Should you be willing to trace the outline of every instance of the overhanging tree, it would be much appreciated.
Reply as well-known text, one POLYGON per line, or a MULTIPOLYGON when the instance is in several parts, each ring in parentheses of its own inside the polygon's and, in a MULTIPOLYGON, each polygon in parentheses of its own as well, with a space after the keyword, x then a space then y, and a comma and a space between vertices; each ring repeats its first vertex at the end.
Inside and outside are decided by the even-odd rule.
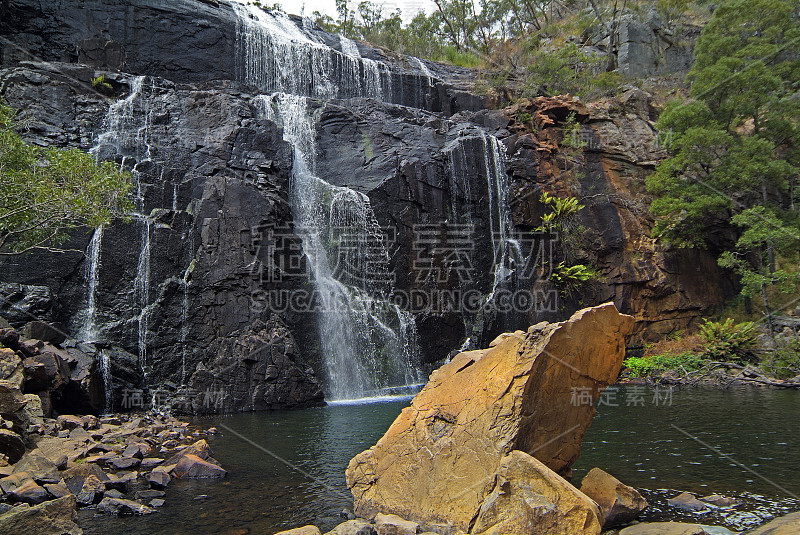
POLYGON ((38 248, 56 249, 65 241, 69 230, 85 226, 93 228, 109 222, 115 217, 122 217, 133 208, 128 195, 131 187, 131 176, 110 162, 96 163, 92 156, 76 149, 41 148, 24 142, 14 130, 14 110, 0 103, 0 255, 20 254, 38 248))

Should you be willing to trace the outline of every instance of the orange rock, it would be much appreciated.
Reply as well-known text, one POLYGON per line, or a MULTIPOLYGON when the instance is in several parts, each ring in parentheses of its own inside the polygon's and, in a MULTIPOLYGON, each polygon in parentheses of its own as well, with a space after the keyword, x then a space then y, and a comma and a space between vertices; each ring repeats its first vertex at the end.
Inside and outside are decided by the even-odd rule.
POLYGON ((432 374, 429 382, 403 411, 376 445, 351 460, 346 472, 347 483, 355 499, 355 514, 368 518, 377 513, 392 513, 406 519, 424 523, 450 525, 465 531, 492 489, 501 459, 515 449, 530 454, 554 472, 566 473, 579 454, 581 441, 594 413, 593 403, 579 403, 575 393, 584 391, 593 402, 603 389, 617 378, 624 355, 624 337, 632 330, 633 318, 619 313, 612 303, 577 311, 568 321, 555 324, 540 323, 521 333, 503 338, 491 349, 459 354, 432 374))

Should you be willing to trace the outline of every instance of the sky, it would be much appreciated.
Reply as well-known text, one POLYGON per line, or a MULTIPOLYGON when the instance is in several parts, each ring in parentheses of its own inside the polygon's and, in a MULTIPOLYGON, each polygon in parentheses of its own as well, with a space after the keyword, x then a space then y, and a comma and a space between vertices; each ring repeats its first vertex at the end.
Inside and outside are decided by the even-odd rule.
MULTIPOLYGON (((305 13, 306 17, 315 11, 319 11, 334 17, 336 16, 335 4, 335 0, 277 0, 286 12, 292 14, 299 14, 305 5, 305 13)), ((391 5, 391 7, 398 6, 402 9, 404 5, 408 0, 371 0, 377 4, 387 3, 391 5)), ((428 13, 433 5, 432 0, 417 0, 417 3, 428 6, 428 13)), ((351 9, 356 10, 360 0, 349 0, 352 5, 351 9)), ((262 4, 268 5, 272 5, 276 0, 262 0, 262 4)), ((407 13, 403 12, 404 16, 409 15, 413 16, 416 13, 407 13)), ((390 9, 386 11, 391 11, 394 9, 390 9)))

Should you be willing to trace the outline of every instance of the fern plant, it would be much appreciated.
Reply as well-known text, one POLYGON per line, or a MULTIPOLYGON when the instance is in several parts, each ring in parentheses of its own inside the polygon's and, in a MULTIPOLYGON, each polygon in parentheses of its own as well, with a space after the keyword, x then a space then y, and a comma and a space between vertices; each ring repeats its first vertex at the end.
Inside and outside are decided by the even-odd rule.
POLYGON ((706 358, 721 361, 730 361, 744 364, 758 362, 758 357, 756 350, 758 332, 754 323, 746 322, 735 324, 731 317, 722 322, 713 322, 705 320, 700 327, 700 335, 705 344, 704 354, 706 358))

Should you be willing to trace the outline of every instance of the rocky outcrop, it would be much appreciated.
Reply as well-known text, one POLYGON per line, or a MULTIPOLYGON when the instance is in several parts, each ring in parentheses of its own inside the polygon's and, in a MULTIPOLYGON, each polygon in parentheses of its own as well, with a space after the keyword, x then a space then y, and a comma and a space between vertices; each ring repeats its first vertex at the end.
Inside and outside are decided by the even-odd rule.
POLYGON ((481 109, 483 100, 467 93, 471 71, 395 56, 330 35, 293 18, 277 21, 314 45, 326 75, 316 78, 292 62, 303 54, 283 54, 290 63, 277 70, 303 82, 290 88, 249 70, 248 55, 281 40, 250 28, 254 17, 273 17, 254 7, 230 3, 92 0, 77 7, 46 1, 16 0, 0 4, 0 34, 15 44, 0 51, 0 83, 5 101, 26 117, 25 139, 37 144, 93 150, 99 158, 117 161, 134 173, 137 216, 126 222, 115 222, 96 234, 76 230, 59 253, 38 253, 0 260, 0 311, 18 329, 33 317, 62 325, 71 337, 93 338, 71 370, 69 383, 41 403, 45 414, 61 400, 74 410, 97 412, 105 402, 93 378, 97 362, 109 361, 114 388, 113 408, 123 409, 122 391, 138 392, 149 401, 156 392, 202 412, 304 406, 318 402, 317 380, 326 382, 316 313, 285 301, 312 286, 293 219, 288 189, 295 156, 276 122, 264 118, 257 96, 281 88, 320 97, 306 102, 314 119, 315 173, 330 183, 366 194, 377 221, 385 230, 394 296, 404 297, 416 322, 421 362, 411 363, 426 371, 461 347, 485 347, 496 335, 542 321, 561 321, 578 307, 610 301, 637 319, 637 339, 651 340, 694 325, 699 317, 732 292, 710 252, 663 251, 649 237, 649 218, 641 181, 662 154, 653 131, 654 111, 639 90, 588 108, 573 99, 540 99, 505 114, 481 109), (577 260, 598 267, 602 279, 573 296, 559 296, 554 282, 544 278, 501 281, 495 263, 500 233, 524 243, 541 221, 540 191, 571 193, 574 185, 585 208, 580 215, 586 230, 577 260), (448 226, 454 221, 471 231, 466 241, 468 276, 443 258, 419 259, 419 229, 448 226), (296 350, 251 365, 233 349, 276 318, 292 333, 296 350), (498 288, 537 294, 537 304, 508 312, 466 305, 439 306, 437 299, 475 297, 478 304, 498 288), (588 141, 579 173, 565 173, 560 145, 562 124, 574 112, 588 141), (506 201, 510 206, 514 229, 498 227, 506 201), (105 95, 91 84, 100 75, 111 88, 105 95), (537 135, 521 121, 526 112, 537 120, 537 135), (89 288, 94 276, 93 312, 89 314, 89 288), (97 242, 98 257, 91 261, 90 241, 97 242))
POLYGON ((314 377, 314 372, 299 361, 300 352, 290 331, 276 314, 266 323, 259 321, 254 322, 243 335, 232 342, 229 347, 221 348, 220 355, 207 366, 200 364, 190 380, 190 388, 196 392, 219 392, 223 394, 210 401, 203 396, 192 396, 192 413, 236 412, 311 406, 323 403, 324 396, 321 387, 314 377))
POLYGON ((624 338, 632 328, 633 318, 619 314, 612 303, 576 312, 567 322, 553 324, 541 323, 503 338, 491 349, 461 353, 431 375, 430 381, 401 414, 375 446, 353 458, 346 471, 347 483, 354 497, 356 514, 367 517, 377 512, 397 514, 406 519, 434 524, 448 524, 466 531, 495 488, 502 459, 516 449, 534 456, 550 470, 566 474, 579 453, 580 443, 594 413, 593 405, 576 403, 576 392, 583 392, 595 400, 602 389, 617 379, 624 352, 624 338))
POLYGON ((636 489, 624 484, 609 474, 598 468, 593 468, 583 479, 579 490, 593 500, 599 506, 604 529, 616 525, 629 523, 633 520, 648 506, 647 502, 636 489))
POLYGON ((31 507, 27 506, 19 506, 15 507, 5 514, 0 515, 0 531, 4 533, 12 533, 22 535, 80 535, 84 532, 77 524, 77 512, 75 508, 75 496, 69 495, 31 507))
POLYGON ((636 318, 633 344, 660 340, 672 331, 696 329, 702 317, 710 314, 736 293, 731 275, 716 265, 716 253, 734 238, 729 229, 721 228, 709 239, 715 244, 709 250, 665 249, 651 235, 653 221, 649 211, 650 198, 644 187, 644 179, 665 155, 664 140, 659 138, 654 128, 657 111, 651 103, 651 96, 642 90, 631 88, 617 96, 587 105, 572 97, 538 98, 528 102, 523 101, 503 111, 509 119, 506 130, 511 133, 503 138, 508 150, 512 187, 510 201, 514 223, 518 228, 536 228, 545 212, 539 201, 541 191, 575 197, 586 207, 577 214, 584 231, 573 242, 560 244, 555 254, 572 251, 572 262, 595 266, 600 275, 597 281, 581 288, 580 299, 584 304, 613 301, 621 311, 636 318), (565 144, 562 128, 571 113, 579 125, 573 134, 572 146, 583 145, 578 151, 565 144))
MULTIPOLYGON (((261 40, 266 40, 264 52, 271 51, 269 38, 245 35, 253 13, 236 9, 237 3, 223 1, 214 6, 195 0, 168 2, 157 0, 127 0, 122 3, 109 0, 92 0, 77 6, 64 6, 56 2, 16 0, 0 4, 0 33, 14 43, 0 52, 0 67, 12 66, 23 60, 78 63, 104 71, 118 71, 156 76, 178 83, 201 83, 221 80, 256 83, 247 76, 242 64, 249 47, 258 46, 261 40)), ((431 63, 423 71, 419 62, 403 56, 393 56, 361 44, 351 43, 368 62, 381 62, 384 71, 381 95, 385 101, 451 114, 462 109, 481 109, 483 99, 462 90, 460 80, 470 78, 465 70, 431 63)), ((308 96, 316 96, 314 85, 331 87, 331 97, 348 98, 373 95, 349 88, 344 82, 353 71, 366 71, 373 65, 362 60, 351 61, 339 37, 322 31, 299 17, 265 13, 258 10, 255 15, 273 20, 273 30, 294 26, 293 36, 300 35, 315 46, 295 53, 323 54, 317 61, 330 67, 322 75, 325 79, 292 86, 296 93, 303 89, 308 96)), ((265 85, 254 89, 265 93, 291 89, 265 85)), ((288 35, 276 35, 276 42, 279 47, 288 35)))

